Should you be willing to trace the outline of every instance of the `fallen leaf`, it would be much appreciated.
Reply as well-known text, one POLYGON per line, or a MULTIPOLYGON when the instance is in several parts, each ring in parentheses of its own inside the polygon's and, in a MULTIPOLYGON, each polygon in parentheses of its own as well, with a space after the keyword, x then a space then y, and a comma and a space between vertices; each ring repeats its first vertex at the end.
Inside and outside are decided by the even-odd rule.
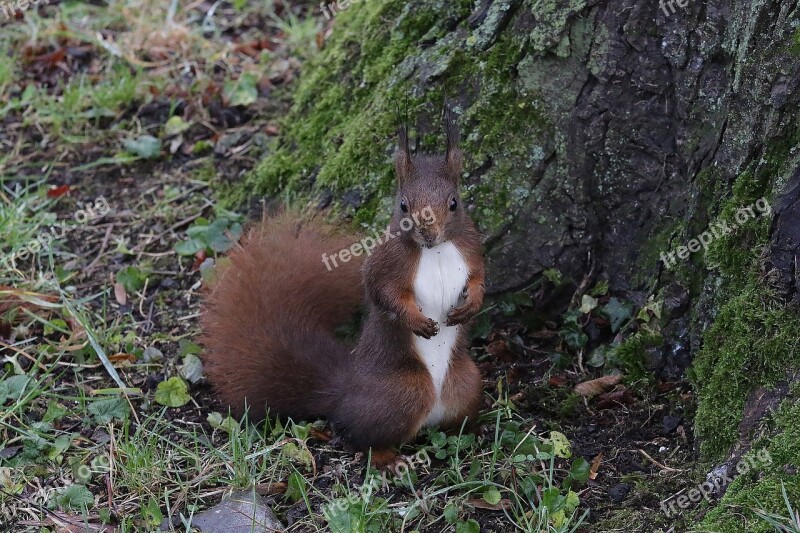
POLYGON ((127 304, 127 295, 124 285, 118 282, 113 283, 115 299, 118 303, 123 306, 127 304))
POLYGON ((550 386, 557 387, 563 387, 568 384, 568 380, 564 377, 560 375, 554 375, 550 377, 548 382, 550 386))
POLYGON ((496 359, 503 362, 513 362, 516 358, 509 348, 508 343, 504 340, 496 340, 486 346, 486 351, 496 359))
POLYGON ((136 355, 124 353, 118 353, 108 357, 112 363, 135 363, 137 359, 136 355))
POLYGON ((610 390, 621 382, 622 376, 620 375, 608 375, 583 382, 575 386, 575 392, 585 397, 592 397, 610 390))
POLYGON ((593 480, 596 478, 603 459, 603 452, 600 452, 593 460, 591 464, 590 470, 589 479, 593 480))
POLYGON ((287 483, 283 482, 270 482, 272 483, 261 484, 257 484, 253 487, 256 493, 263 496, 267 496, 277 494, 282 494, 286 492, 287 488, 287 483))
POLYGON ((187 354, 184 358, 182 364, 179 369, 180 376, 191 383, 198 383, 203 377, 203 368, 201 360, 194 354, 187 354))
POLYGON ((626 405, 632 405, 636 400, 628 389, 619 390, 610 392, 603 394, 598 397, 597 406, 598 409, 611 409, 626 405))
POLYGON ((310 436, 315 438, 323 442, 327 442, 331 440, 332 434, 328 431, 322 431, 315 428, 311 426, 309 433, 310 436))
POLYGON ((172 377, 158 384, 154 399, 156 403, 172 408, 180 407, 188 403, 191 399, 188 390, 188 386, 185 381, 178 377, 172 377))
POLYGON ((47 198, 57 198, 69 193, 71 189, 71 186, 66 184, 59 186, 51 186, 48 190, 46 194, 47 198))
POLYGON ((205 248, 198 251, 194 254, 194 260, 190 271, 197 271, 207 258, 207 252, 205 248))
POLYGON ((149 159, 158 157, 160 155, 161 147, 161 141, 153 136, 147 135, 143 135, 137 138, 126 139, 123 144, 125 149, 129 152, 144 159, 149 159))

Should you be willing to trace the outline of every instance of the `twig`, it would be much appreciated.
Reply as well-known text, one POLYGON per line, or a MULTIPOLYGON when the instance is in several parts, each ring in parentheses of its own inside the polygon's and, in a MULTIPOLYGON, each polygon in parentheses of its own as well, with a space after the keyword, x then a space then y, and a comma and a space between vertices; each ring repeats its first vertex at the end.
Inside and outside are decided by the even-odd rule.
POLYGON ((637 449, 641 454, 655 465, 662 469, 662 471, 666 471, 676 473, 681 473, 687 471, 685 470, 675 469, 662 464, 654 459, 642 449, 637 449))

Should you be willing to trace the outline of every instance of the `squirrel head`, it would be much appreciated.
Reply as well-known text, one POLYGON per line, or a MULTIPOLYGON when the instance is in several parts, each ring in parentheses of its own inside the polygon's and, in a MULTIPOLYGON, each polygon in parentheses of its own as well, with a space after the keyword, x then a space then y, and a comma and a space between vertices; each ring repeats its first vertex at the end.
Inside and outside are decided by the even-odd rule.
POLYGON ((442 155, 410 154, 407 127, 401 126, 398 136, 398 145, 395 155, 395 167, 398 183, 398 192, 393 213, 392 222, 395 227, 399 227, 402 237, 409 239, 421 246, 433 247, 446 241, 459 233, 465 214, 459 193, 459 181, 463 168, 463 155, 459 147, 459 133, 457 125, 448 109, 445 109, 444 118, 446 137, 446 152, 442 155))

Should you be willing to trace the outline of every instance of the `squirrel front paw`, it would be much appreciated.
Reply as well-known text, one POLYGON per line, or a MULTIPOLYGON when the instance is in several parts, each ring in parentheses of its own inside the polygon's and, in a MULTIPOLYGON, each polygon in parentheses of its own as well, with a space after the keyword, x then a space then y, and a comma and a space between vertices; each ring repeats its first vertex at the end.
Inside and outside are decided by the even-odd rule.
POLYGON ((416 335, 426 339, 429 339, 439 333, 439 324, 433 319, 422 316, 421 319, 411 325, 412 332, 416 335))
POLYGON ((446 323, 449 326, 453 326, 466 323, 470 320, 479 312, 482 305, 480 301, 477 301, 467 298, 464 304, 451 310, 448 316, 446 323))

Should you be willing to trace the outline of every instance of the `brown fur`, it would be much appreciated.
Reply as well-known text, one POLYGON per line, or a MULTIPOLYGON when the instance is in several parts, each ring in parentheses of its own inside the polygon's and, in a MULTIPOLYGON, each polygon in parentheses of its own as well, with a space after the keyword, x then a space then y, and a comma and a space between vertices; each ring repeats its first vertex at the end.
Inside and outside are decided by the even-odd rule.
POLYGON ((419 431, 434 404, 435 394, 432 381, 421 359, 414 349, 413 334, 429 338, 438 333, 438 324, 422 313, 415 300, 413 286, 422 245, 452 240, 466 260, 469 272, 464 303, 449 314, 448 325, 461 325, 442 395, 446 413, 445 426, 458 427, 466 420, 474 425, 482 399, 482 384, 479 371, 469 355, 465 324, 481 309, 484 292, 484 268, 479 234, 464 210, 458 194, 458 183, 462 168, 462 155, 456 147, 457 133, 451 123, 448 128, 448 149, 445 156, 410 156, 406 132, 401 129, 400 144, 394 161, 400 187, 390 228, 391 233, 400 236, 381 245, 364 265, 364 281, 368 303, 368 317, 354 354, 360 385, 348 389, 343 408, 356 406, 341 423, 349 439, 360 447, 381 450, 408 440, 419 431), (429 225, 417 224, 407 232, 401 231, 401 221, 427 208, 434 213, 435 222, 429 225), (454 210, 449 209, 454 198, 458 204, 454 210))
POLYGON ((266 406, 283 415, 299 419, 328 414, 331 381, 349 360, 349 349, 334 339, 333 330, 351 317, 363 299, 359 257, 328 271, 322 261, 322 253, 334 254, 358 241, 354 236, 337 233, 333 227, 319 220, 299 222, 299 214, 286 213, 252 228, 229 256, 230 265, 219 273, 219 277, 205 298, 201 320, 205 350, 206 375, 220 398, 239 417, 248 405, 250 416, 256 419, 264 418, 266 406))
POLYGON ((363 298, 356 261, 345 263, 328 273, 320 258, 324 251, 330 255, 356 242, 356 237, 336 235, 331 227, 316 221, 298 227, 295 215, 283 215, 253 229, 230 256, 231 262, 207 297, 202 320, 208 377, 220 396, 239 416, 247 402, 252 416, 263 417, 266 406, 283 415, 299 419, 324 415, 358 450, 372 448, 376 463, 386 463, 393 457, 391 448, 411 439, 420 430, 435 402, 435 389, 428 370, 414 348, 414 334, 428 338, 438 334, 439 324, 422 313, 416 302, 413 285, 422 247, 451 240, 463 254, 469 269, 463 304, 449 312, 448 325, 461 325, 441 395, 446 408, 443 426, 458 429, 465 420, 474 425, 482 399, 481 375, 469 355, 465 325, 482 306, 484 291, 484 269, 479 235, 460 202, 458 184, 463 158, 457 147, 458 133, 450 122, 445 156, 410 156, 406 134, 402 131, 395 163, 400 188, 389 231, 398 236, 379 245, 363 266, 363 283, 369 312, 357 345, 352 352, 333 338, 332 329, 350 316, 363 298), (407 231, 401 231, 401 220, 429 208, 436 220, 430 225, 418 222, 407 231))

